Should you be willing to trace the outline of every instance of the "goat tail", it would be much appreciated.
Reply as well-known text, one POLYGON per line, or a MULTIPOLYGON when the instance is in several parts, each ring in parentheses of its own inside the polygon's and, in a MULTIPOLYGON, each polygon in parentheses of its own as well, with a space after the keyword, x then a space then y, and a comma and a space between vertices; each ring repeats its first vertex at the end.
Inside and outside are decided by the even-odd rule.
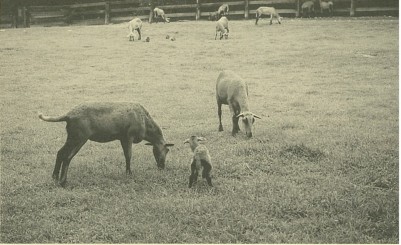
POLYGON ((51 122, 56 122, 67 121, 68 117, 65 115, 57 117, 44 116, 42 113, 39 113, 39 118, 44 121, 51 122))

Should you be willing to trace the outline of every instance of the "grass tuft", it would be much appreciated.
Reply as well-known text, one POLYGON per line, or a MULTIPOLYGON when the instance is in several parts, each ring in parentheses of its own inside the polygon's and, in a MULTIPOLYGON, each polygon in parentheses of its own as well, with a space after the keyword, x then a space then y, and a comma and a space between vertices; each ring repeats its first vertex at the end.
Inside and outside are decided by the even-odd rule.
POLYGON ((280 156, 288 158, 296 157, 297 158, 305 158, 310 161, 318 161, 325 157, 325 155, 321 150, 317 149, 313 149, 304 145, 305 144, 297 144, 295 145, 291 145, 283 147, 283 148, 280 152, 280 156))

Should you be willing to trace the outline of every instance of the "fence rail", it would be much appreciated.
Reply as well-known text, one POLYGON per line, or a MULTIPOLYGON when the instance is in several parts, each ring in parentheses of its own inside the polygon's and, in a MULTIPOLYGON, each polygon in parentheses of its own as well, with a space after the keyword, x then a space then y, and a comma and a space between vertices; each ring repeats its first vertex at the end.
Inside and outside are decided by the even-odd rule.
MULTIPOLYGON (((275 6, 280 14, 292 17, 296 17, 300 16, 300 6, 305 0, 252 0, 230 1, 214 2, 208 3, 201 0, 196 0, 196 3, 188 4, 164 5, 155 5, 151 4, 144 6, 140 5, 144 3, 137 0, 124 0, 116 1, 105 0, 97 2, 65 5, 33 6, 17 6, 17 9, 10 12, 1 12, 0 27, 28 27, 31 25, 61 25, 72 24, 81 22, 97 24, 107 24, 113 22, 127 21, 135 16, 145 20, 152 21, 153 15, 152 9, 157 6, 165 10, 166 14, 169 18, 188 18, 196 20, 205 19, 222 4, 228 4, 230 7, 230 16, 240 17, 247 19, 254 14, 256 9, 260 6, 275 6)), ((398 0, 332 0, 334 4, 334 15, 345 15, 349 14, 351 16, 371 14, 378 14, 388 12, 398 16, 398 0)), ((317 5, 320 0, 316 0, 317 5)))

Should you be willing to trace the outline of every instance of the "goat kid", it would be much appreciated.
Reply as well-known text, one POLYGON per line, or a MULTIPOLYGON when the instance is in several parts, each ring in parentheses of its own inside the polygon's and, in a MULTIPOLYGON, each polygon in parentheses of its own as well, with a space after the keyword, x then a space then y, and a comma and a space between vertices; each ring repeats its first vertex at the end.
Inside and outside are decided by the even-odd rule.
POLYGON ((196 183, 201 168, 203 169, 202 174, 202 178, 205 178, 209 186, 213 186, 211 180, 210 174, 212 167, 210 155, 208 150, 206 146, 198 143, 202 141, 206 141, 205 137, 192 136, 185 140, 184 144, 188 142, 193 153, 193 157, 191 160, 191 174, 189 178, 189 187, 190 189, 195 181, 196 183))

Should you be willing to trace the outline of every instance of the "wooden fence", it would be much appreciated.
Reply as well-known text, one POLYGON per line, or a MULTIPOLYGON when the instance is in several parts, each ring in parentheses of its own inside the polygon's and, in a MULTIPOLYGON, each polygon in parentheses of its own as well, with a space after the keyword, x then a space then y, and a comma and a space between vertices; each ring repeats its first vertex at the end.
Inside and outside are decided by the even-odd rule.
MULTIPOLYGON (((230 6, 229 14, 231 18, 243 18, 247 19, 254 16, 256 9, 260 6, 274 6, 282 16, 295 17, 300 16, 300 6, 305 0, 248 0, 217 2, 205 2, 208 0, 193 0, 197 2, 190 4, 166 5, 156 5, 139 0, 103 0, 105 1, 65 5, 19 6, 15 9, 11 11, 2 11, 1 18, 0 27, 28 27, 31 25, 42 25, 46 26, 55 25, 82 24, 102 24, 117 23, 127 21, 131 19, 135 16, 145 20, 152 21, 153 15, 152 9, 156 6, 165 10, 166 15, 171 19, 182 19, 199 20, 208 18, 210 12, 216 11, 219 6, 225 3, 230 6)), ((352 16, 390 14, 394 16, 398 16, 398 0, 332 0, 334 4, 334 15, 352 16)), ((317 4, 320 2, 316 0, 317 4)))

